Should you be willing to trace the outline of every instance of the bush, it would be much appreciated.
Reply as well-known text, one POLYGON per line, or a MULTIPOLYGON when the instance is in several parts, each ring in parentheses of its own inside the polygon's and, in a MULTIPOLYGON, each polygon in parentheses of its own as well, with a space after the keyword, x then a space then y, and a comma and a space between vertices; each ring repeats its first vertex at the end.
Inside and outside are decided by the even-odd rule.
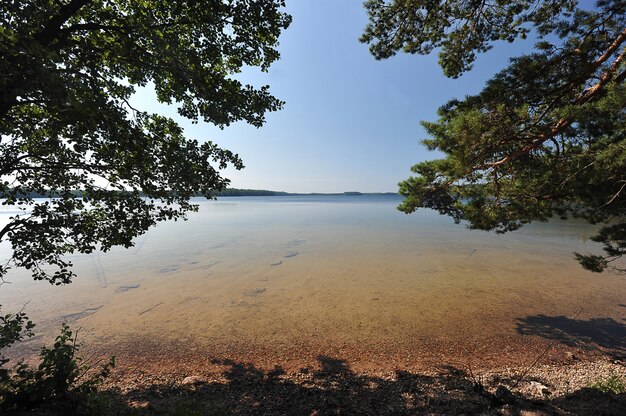
MULTIPOLYGON (((35 326, 33 322, 29 320, 24 312, 22 311, 16 314, 9 314, 4 316, 0 316, 0 351, 16 342, 24 339, 33 336, 32 330, 35 326)), ((2 368, 9 360, 0 355, 0 383, 7 377, 7 370, 2 368)))
POLYGON ((589 387, 594 388, 606 393, 610 392, 615 394, 626 393, 626 380, 622 377, 612 373, 606 378, 595 382, 590 384, 589 387))
MULTIPOLYGON (((22 410, 43 407, 60 410, 65 414, 87 412, 90 406, 98 385, 108 376, 115 363, 114 357, 95 373, 87 366, 81 364, 81 358, 77 356, 78 347, 75 334, 71 331, 68 325, 63 323, 60 334, 51 348, 43 347, 40 354, 40 364, 34 369, 21 361, 10 370, 1 367, 9 361, 0 356, 0 410, 22 410)), ((5 347, 32 335, 33 324, 21 313, 16 315, 6 315, 0 322, 0 346, 5 347)))

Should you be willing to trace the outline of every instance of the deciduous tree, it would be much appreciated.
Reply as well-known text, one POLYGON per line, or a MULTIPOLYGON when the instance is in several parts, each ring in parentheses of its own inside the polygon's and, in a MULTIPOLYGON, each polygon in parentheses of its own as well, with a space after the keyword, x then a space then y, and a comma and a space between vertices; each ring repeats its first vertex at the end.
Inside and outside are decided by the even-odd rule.
POLYGON ((153 87, 160 102, 177 105, 179 114, 195 122, 201 120, 222 127, 240 119, 258 127, 263 124, 265 112, 279 109, 283 103, 270 94, 267 85, 259 88, 243 84, 234 76, 245 67, 258 67, 264 71, 280 56, 276 48, 280 32, 289 26, 290 17, 282 11, 284 0, 26 0, 4 0, 0 5, 0 190, 4 205, 17 205, 20 211, 0 231, 0 241, 11 243, 14 252, 8 263, 0 266, 0 278, 12 267, 26 267, 36 279, 44 279, 56 284, 68 283, 73 275, 70 262, 63 259, 64 254, 132 245, 132 239, 159 221, 182 218, 195 207, 188 199, 199 192, 208 197, 229 183, 219 172, 229 164, 239 169, 244 166, 238 156, 208 141, 201 142, 187 138, 175 120, 130 105, 137 87, 153 87), (50 199, 33 199, 36 193, 50 199))

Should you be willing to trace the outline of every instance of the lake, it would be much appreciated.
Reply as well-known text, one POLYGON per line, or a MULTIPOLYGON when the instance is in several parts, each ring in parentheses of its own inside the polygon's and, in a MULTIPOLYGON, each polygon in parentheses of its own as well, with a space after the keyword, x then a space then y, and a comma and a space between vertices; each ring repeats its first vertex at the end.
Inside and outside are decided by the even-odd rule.
MULTIPOLYGON (((106 253, 70 256, 79 275, 72 284, 58 288, 33 280, 23 271, 14 271, 0 290, 4 313, 20 309, 27 302, 25 310, 36 323, 38 336, 11 352, 15 355, 29 355, 54 338, 63 320, 79 330, 84 352, 97 355, 117 354, 120 368, 187 373, 198 368, 217 371, 226 360, 250 363, 260 368, 279 366, 290 370, 313 365, 323 356, 343 360, 355 369, 366 371, 426 368, 447 364, 486 367, 529 364, 545 349, 541 362, 561 361, 568 350, 582 357, 625 354, 626 277, 610 273, 594 274, 583 270, 573 258, 573 251, 600 250, 597 244, 587 241, 595 229, 576 220, 531 224, 514 233, 502 235, 468 229, 427 209, 408 216, 395 210, 401 198, 393 195, 367 196, 290 196, 222 198, 217 201, 198 200, 200 211, 190 215, 188 221, 163 223, 137 239, 135 247, 106 253)), ((6 221, 11 211, 6 207, 0 214, 6 221)))

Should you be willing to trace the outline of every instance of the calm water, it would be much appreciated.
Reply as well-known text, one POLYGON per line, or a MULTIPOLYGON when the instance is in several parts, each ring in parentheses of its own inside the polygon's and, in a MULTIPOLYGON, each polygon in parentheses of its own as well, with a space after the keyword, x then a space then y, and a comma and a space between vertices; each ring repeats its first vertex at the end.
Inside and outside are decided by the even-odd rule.
MULTIPOLYGON (((583 223, 559 221, 529 226, 507 236, 470 230, 428 210, 407 216, 395 210, 399 196, 305 197, 226 197, 216 201, 198 200, 201 212, 191 215, 187 222, 165 223, 137 239, 135 248, 90 255, 71 256, 79 276, 72 284, 61 288, 33 281, 23 272, 15 272, 0 289, 0 302, 5 312, 18 309, 27 302, 26 310, 37 323, 40 336, 22 346, 20 354, 38 349, 42 342, 49 341, 64 320, 79 328, 86 350, 117 354, 131 366, 177 368, 201 364, 211 366, 215 359, 234 359, 268 367, 278 365, 297 368, 311 363, 321 355, 343 359, 356 368, 373 370, 394 367, 421 367, 444 362, 494 365, 533 359, 537 350, 573 327, 580 342, 560 342, 574 348, 598 351, 626 348, 610 338, 585 333, 586 326, 601 319, 616 336, 623 334, 626 317, 626 278, 606 273, 598 275, 583 271, 573 259, 573 251, 598 250, 596 245, 587 241, 594 230, 583 223)), ((546 356, 558 359, 558 352, 546 356)), ((7 208, 0 216, 9 217, 7 208)))

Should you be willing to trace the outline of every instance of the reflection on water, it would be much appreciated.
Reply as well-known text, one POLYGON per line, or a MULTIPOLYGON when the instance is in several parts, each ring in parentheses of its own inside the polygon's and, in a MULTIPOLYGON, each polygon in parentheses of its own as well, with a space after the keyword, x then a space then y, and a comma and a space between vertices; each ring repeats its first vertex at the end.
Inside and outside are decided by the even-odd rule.
POLYGON ((624 322, 626 309, 618 306, 626 301, 626 278, 608 274, 595 275, 581 269, 573 259, 573 251, 598 250, 586 240, 594 230, 583 223, 561 221, 530 225, 517 232, 504 235, 469 230, 427 210, 408 216, 395 210, 400 198, 391 196, 309 197, 248 197, 201 201, 201 209, 185 222, 165 223, 138 238, 133 249, 71 257, 79 276, 72 284, 61 288, 33 281, 22 271, 15 271, 0 290, 0 301, 6 311, 18 309, 25 303, 42 336, 26 344, 23 350, 35 349, 53 334, 63 320, 81 328, 81 338, 88 348, 114 353, 135 361, 155 362, 231 358, 267 365, 299 366, 322 354, 341 357, 357 368, 380 369, 452 360, 471 361, 475 357, 505 363, 544 343, 540 333, 518 331, 519 321, 534 316, 578 317, 582 319, 608 319, 624 322))

